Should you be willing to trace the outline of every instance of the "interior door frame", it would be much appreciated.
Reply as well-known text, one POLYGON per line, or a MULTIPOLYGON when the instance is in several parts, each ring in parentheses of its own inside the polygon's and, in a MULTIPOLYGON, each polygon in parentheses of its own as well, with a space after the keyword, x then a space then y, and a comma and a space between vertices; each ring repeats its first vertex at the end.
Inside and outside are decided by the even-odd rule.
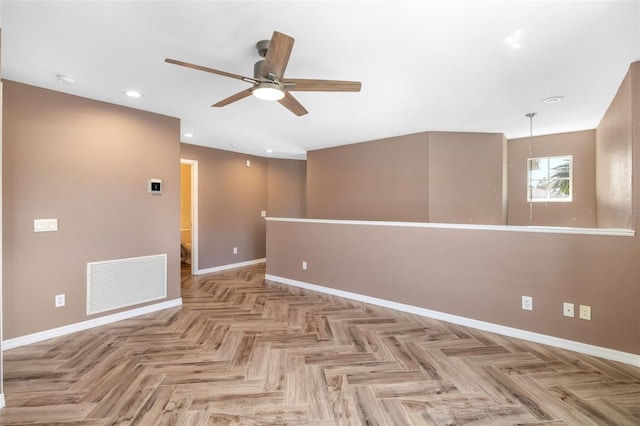
POLYGON ((189 164, 191 171, 191 236, 192 240, 191 259, 191 271, 192 275, 198 275, 198 254, 199 250, 198 239, 198 160, 184 159, 180 158, 180 164, 189 164))

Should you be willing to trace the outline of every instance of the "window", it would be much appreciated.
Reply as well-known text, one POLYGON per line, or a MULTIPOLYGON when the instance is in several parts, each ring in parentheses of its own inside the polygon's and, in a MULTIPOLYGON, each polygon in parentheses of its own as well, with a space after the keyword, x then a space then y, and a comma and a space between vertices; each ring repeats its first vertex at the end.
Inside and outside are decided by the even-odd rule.
POLYGON ((527 200, 534 202, 552 202, 561 201, 563 202, 572 201, 572 156, 558 156, 554 157, 528 158, 528 189, 527 200))

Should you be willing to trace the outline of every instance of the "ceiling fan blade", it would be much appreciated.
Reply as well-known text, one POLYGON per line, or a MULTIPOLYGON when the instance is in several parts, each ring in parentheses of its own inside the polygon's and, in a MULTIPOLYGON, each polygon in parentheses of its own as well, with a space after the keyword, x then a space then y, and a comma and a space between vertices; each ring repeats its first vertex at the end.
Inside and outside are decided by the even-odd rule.
POLYGON ((292 112, 298 116, 306 115, 308 112, 299 102, 295 97, 286 91, 285 92, 285 97, 277 101, 284 106, 292 112))
POLYGON ((218 70, 211 68, 189 63, 168 58, 166 58, 165 62, 185 67, 207 72, 236 79, 237 79, 255 84, 259 82, 253 78, 243 76, 236 74, 218 70))
POLYGON ((242 91, 235 94, 212 105, 212 107, 221 107, 242 99, 251 95, 252 93, 252 89, 254 88, 250 88, 242 91))
POLYGON ((261 74, 262 78, 267 78, 271 74, 275 75, 275 78, 282 79, 293 47, 294 42, 293 38, 282 33, 274 31, 270 42, 262 69, 261 74))
POLYGON ((361 90, 361 82, 353 81, 325 80, 309 79, 286 79, 282 81, 288 91, 330 91, 353 92, 357 92, 361 90))

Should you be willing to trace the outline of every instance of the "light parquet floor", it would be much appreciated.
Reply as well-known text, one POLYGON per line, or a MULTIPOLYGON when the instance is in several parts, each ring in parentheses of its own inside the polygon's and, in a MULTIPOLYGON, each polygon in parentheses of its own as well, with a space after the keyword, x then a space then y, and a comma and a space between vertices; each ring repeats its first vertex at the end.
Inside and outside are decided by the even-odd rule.
POLYGON ((131 425, 287 424, 298 425, 562 425, 640 425, 640 369, 634 367, 331 296, 264 281, 264 264, 199 277, 183 276, 182 306, 4 352, 6 407, 0 411, 0 424, 131 425))

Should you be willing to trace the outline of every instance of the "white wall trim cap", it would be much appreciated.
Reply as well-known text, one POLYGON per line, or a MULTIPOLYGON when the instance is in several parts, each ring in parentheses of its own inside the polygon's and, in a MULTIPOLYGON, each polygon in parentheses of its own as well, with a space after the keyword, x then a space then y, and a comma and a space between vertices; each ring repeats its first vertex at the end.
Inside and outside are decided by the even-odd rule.
POLYGON ((267 216, 266 221, 281 222, 289 222, 346 225, 364 226, 412 227, 417 228, 449 229, 468 230, 497 231, 535 233, 568 234, 591 235, 616 236, 635 236, 635 230, 631 229, 617 228, 591 228, 569 227, 537 226, 490 225, 478 224, 455 224, 443 223, 409 222, 375 221, 345 220, 313 219, 269 217, 268 217, 267 216))
POLYGON ((108 324, 146 314, 182 305, 182 299, 178 298, 163 302, 109 315, 85 321, 64 326, 27 335, 5 340, 2 343, 2 351, 3 351, 38 342, 84 330, 108 324))
POLYGON ((482 330, 564 349, 580 353, 620 362, 640 367, 640 355, 633 354, 556 337, 504 326, 418 307, 359 294, 317 285, 277 276, 266 274, 265 279, 296 287, 304 288, 322 293, 333 295, 393 309, 439 320, 482 330))

